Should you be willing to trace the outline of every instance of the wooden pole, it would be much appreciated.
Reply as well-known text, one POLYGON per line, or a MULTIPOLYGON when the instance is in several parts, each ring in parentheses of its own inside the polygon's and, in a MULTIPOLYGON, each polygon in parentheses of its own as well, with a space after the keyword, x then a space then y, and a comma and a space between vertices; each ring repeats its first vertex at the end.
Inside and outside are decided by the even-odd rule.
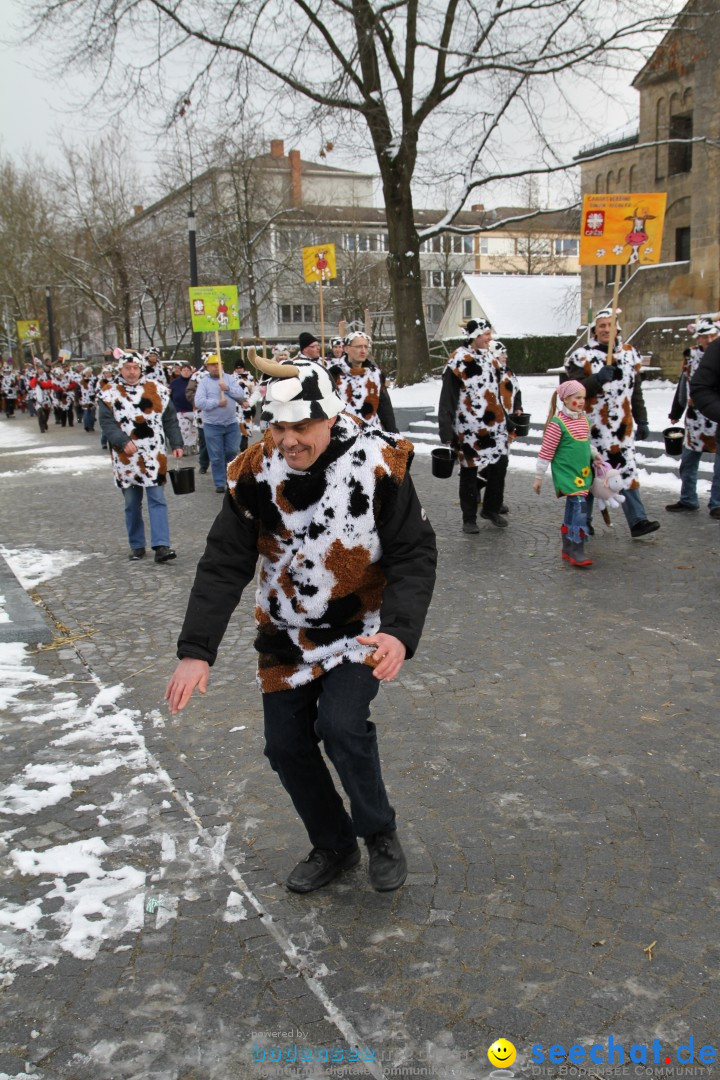
POLYGON ((323 294, 322 281, 322 277, 320 277, 318 282, 319 288, 319 308, 321 332, 321 363, 324 362, 325 354, 324 323, 323 294))
MULTIPOLYGON (((220 345, 219 330, 215 329, 215 335, 216 353, 218 358, 219 380, 222 383, 224 373, 220 345)), ((224 391, 221 389, 220 404, 222 406, 226 404, 226 397, 224 391)))
POLYGON ((617 265, 613 291, 611 331, 608 346, 607 363, 609 364, 613 362, 614 349, 617 332, 617 309, 619 293, 620 273, 620 265, 617 265))

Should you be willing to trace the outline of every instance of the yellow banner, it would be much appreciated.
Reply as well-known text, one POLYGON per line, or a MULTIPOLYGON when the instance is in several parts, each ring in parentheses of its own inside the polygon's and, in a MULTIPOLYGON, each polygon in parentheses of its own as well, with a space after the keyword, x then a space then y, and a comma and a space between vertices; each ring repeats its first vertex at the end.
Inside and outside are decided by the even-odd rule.
POLYGON ((16 324, 18 339, 21 342, 37 340, 41 337, 40 325, 38 320, 24 320, 22 321, 17 321, 16 324))
POLYGON ((334 244, 323 244, 314 246, 302 248, 304 280, 309 283, 315 283, 336 277, 336 257, 334 244))
POLYGON ((597 265, 650 264, 660 261, 666 201, 666 192, 630 193, 592 194, 584 196, 581 225, 579 263, 585 266, 597 265))

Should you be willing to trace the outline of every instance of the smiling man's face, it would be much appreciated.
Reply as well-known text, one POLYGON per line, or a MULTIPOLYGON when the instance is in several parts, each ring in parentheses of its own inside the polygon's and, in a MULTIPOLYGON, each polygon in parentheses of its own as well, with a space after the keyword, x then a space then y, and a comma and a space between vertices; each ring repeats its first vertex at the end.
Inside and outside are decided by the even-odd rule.
POLYGON ((331 429, 335 421, 334 417, 329 419, 306 420, 293 423, 271 422, 269 426, 272 439, 284 460, 295 470, 307 470, 328 447, 331 435, 331 429))

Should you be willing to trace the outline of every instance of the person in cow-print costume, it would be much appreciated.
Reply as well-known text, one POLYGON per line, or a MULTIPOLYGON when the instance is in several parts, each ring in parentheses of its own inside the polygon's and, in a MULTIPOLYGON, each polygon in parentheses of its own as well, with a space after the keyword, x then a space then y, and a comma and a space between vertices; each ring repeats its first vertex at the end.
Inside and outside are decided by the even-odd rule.
POLYGON ((125 502, 125 518, 130 548, 130 561, 138 561, 146 556, 145 530, 142 513, 143 494, 146 494, 155 562, 163 564, 177 557, 170 544, 169 523, 163 487, 167 472, 166 437, 176 459, 183 456, 181 433, 168 388, 143 375, 143 359, 138 353, 117 350, 118 370, 117 377, 101 384, 98 396, 100 428, 111 446, 113 471, 117 487, 122 490, 125 502))
POLYGON ((261 442, 255 443, 230 464, 224 505, 209 534, 205 553, 199 564, 178 646, 179 664, 165 692, 172 714, 185 707, 195 687, 204 692, 224 631, 245 587, 253 580, 259 557, 256 602, 258 673, 265 719, 265 752, 307 829, 313 850, 293 869, 286 882, 290 890, 306 894, 324 885, 361 860, 357 837, 364 837, 368 849, 370 884, 378 891, 393 891, 404 882, 408 867, 396 831, 395 813, 383 785, 375 728, 368 716, 381 681, 393 679, 417 647, 434 586, 436 558, 435 535, 420 505, 409 474, 413 450, 410 442, 346 415, 329 373, 317 362, 299 360, 283 364, 259 358, 256 365, 270 377, 261 415, 270 425, 261 442), (320 750, 321 741, 351 803, 347 813, 320 750))
POLYGON ((344 403, 344 411, 358 417, 372 426, 377 426, 391 432, 398 432, 391 401, 385 387, 385 377, 383 371, 369 358, 370 340, 362 331, 355 331, 345 337, 343 356, 327 361, 328 368, 336 384, 337 393, 344 403))
MULTIPOLYGON (((685 439, 679 469, 681 488, 679 500, 664 507, 668 512, 690 512, 698 510, 697 478, 699 466, 703 452, 714 455, 714 463, 709 502, 709 516, 720 519, 720 453, 717 436, 718 423, 701 414, 692 400, 688 398, 685 419, 685 439)), ((710 315, 699 318, 693 329, 697 344, 683 363, 683 372, 689 385, 701 363, 704 353, 710 343, 718 338, 720 328, 710 315)), ((668 414, 671 422, 676 423, 683 414, 679 409, 668 414)))
MULTIPOLYGON (((661 523, 649 520, 640 496, 635 453, 635 438, 641 441, 648 437, 649 431, 646 409, 642 393, 640 371, 642 363, 639 353, 631 346, 622 344, 619 323, 612 359, 607 358, 612 328, 612 310, 601 309, 591 324, 588 344, 572 353, 565 363, 565 376, 560 380, 571 379, 579 381, 585 388, 591 442, 602 458, 621 474, 625 483, 622 507, 633 539, 640 539, 658 530, 661 523)), ((588 529, 592 532, 593 496, 589 494, 587 508, 588 529)))
POLYGON ((503 501, 505 480, 508 464, 508 433, 506 414, 512 410, 515 388, 512 380, 489 349, 493 327, 484 319, 469 321, 463 329, 467 344, 457 349, 449 359, 443 374, 438 414, 440 440, 455 450, 460 464, 459 493, 464 533, 478 533, 477 516, 479 491, 485 488, 480 516, 500 528, 508 526, 504 514, 508 513, 503 501))

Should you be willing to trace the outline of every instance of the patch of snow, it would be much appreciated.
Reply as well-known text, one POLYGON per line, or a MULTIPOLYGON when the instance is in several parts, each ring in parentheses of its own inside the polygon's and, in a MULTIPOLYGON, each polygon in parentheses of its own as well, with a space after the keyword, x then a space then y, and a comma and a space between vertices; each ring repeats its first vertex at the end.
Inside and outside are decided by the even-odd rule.
POLYGON ((60 575, 64 570, 76 565, 93 556, 88 554, 62 549, 52 552, 44 552, 35 548, 11 549, 0 546, 0 552, 24 588, 29 589, 40 583, 60 575))

